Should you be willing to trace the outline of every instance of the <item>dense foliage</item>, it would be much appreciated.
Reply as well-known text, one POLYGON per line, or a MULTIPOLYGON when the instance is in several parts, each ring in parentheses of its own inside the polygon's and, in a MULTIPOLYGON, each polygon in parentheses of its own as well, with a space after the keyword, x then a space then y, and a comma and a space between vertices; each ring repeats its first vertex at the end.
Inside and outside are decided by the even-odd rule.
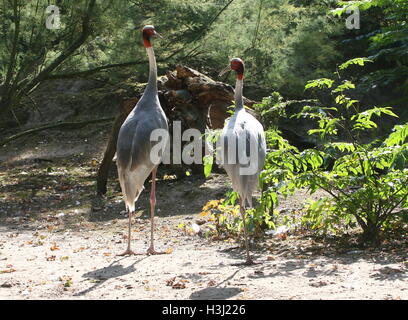
POLYGON ((408 27, 407 22, 408 2, 404 0, 365 0, 363 1, 339 1, 339 7, 333 10, 332 14, 339 17, 344 16, 347 11, 350 7, 357 7, 362 11, 363 27, 366 20, 371 20, 357 36, 344 41, 348 44, 352 44, 355 42, 366 42, 367 48, 363 54, 376 62, 375 66, 363 79, 367 85, 378 85, 390 88, 401 94, 407 93, 408 81, 408 27))
POLYGON ((246 61, 247 69, 246 84, 259 96, 273 90, 291 98, 304 98, 303 85, 307 80, 329 76, 334 69, 336 61, 343 61, 354 56, 366 56, 375 61, 375 65, 358 79, 370 86, 394 86, 395 93, 406 98, 407 64, 407 30, 406 19, 407 3, 403 0, 325 1, 273 0, 207 0, 198 2, 193 0, 123 1, 80 0, 75 2, 62 0, 56 1, 60 16, 60 27, 55 29, 46 29, 45 24, 51 13, 45 9, 52 3, 42 0, 31 1, 13 0, 4 0, 0 8, 1 29, 0 34, 0 85, 1 91, 0 112, 4 113, 24 102, 29 103, 30 93, 41 83, 47 79, 78 76, 102 77, 107 80, 115 81, 134 74, 140 82, 146 79, 145 54, 139 36, 139 30, 145 24, 155 24, 165 38, 155 43, 160 70, 165 70, 180 62, 215 75, 232 56, 239 56, 246 61), (359 6, 361 10, 361 29, 348 30, 345 25, 349 5, 359 6))
MULTIPOLYGON (((394 222, 406 221, 408 202, 408 166, 408 123, 396 125, 391 133, 384 139, 367 139, 367 133, 377 127, 377 122, 385 116, 397 117, 389 107, 375 107, 362 110, 359 101, 348 97, 347 92, 354 89, 355 85, 350 80, 322 78, 308 82, 306 90, 330 90, 331 103, 318 101, 303 108, 295 117, 310 118, 316 122, 317 127, 309 130, 309 135, 318 135, 321 143, 317 148, 300 151, 286 143, 276 132, 271 132, 279 144, 274 152, 269 153, 266 167, 262 175, 262 181, 267 187, 261 200, 264 210, 276 203, 278 193, 286 195, 296 189, 305 187, 313 193, 320 189, 326 191, 327 195, 316 201, 309 202, 307 214, 302 217, 302 224, 319 230, 335 232, 340 230, 339 226, 348 227, 358 225, 363 229, 363 241, 378 244, 380 240, 380 231, 392 227, 394 222)), ((357 58, 340 65, 339 69, 344 70, 353 64, 364 64, 364 59, 357 58)))
MULTIPOLYGON (((98 74, 109 80, 115 81, 119 77, 128 76, 127 67, 132 67, 133 74, 146 69, 146 57, 140 38, 140 31, 144 24, 152 23, 157 25, 159 31, 163 31, 166 40, 157 43, 158 61, 173 61, 194 54, 185 50, 186 43, 197 41, 206 34, 209 24, 225 6, 226 2, 209 1, 198 4, 194 1, 169 1, 163 0, 151 2, 139 1, 108 1, 94 0, 68 1, 60 0, 55 2, 59 9, 59 17, 60 25, 53 28, 47 28, 46 23, 54 13, 46 10, 50 3, 43 0, 30 1, 16 0, 5 0, 0 7, 1 30, 0 35, 0 113, 11 118, 10 110, 30 101, 30 94, 45 80, 98 74), (118 72, 102 73, 110 70, 118 70, 118 72)), ((141 72, 140 80, 146 80, 146 72, 141 72)), ((51 25, 56 23, 50 21, 51 25)))

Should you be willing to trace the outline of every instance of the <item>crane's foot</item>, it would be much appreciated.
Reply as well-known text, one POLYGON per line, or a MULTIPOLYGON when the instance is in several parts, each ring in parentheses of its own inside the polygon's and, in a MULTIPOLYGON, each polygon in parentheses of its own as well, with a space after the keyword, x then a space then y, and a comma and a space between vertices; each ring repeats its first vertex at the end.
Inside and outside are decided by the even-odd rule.
POLYGON ((141 255, 137 253, 136 253, 133 251, 129 249, 128 249, 122 253, 118 254, 117 255, 117 256, 121 256, 134 255, 141 255))
POLYGON ((253 260, 251 259, 253 258, 249 258, 242 264, 248 266, 260 264, 263 262, 256 262, 253 260))
POLYGON ((153 248, 155 247, 149 247, 149 249, 147 251, 147 255, 156 255, 167 254, 167 252, 161 251, 157 251, 153 248))
POLYGON ((242 265, 246 266, 250 266, 260 264, 262 264, 262 262, 257 262, 253 260, 251 259, 253 258, 249 258, 244 262, 243 262, 232 264, 234 266, 242 266, 242 265))

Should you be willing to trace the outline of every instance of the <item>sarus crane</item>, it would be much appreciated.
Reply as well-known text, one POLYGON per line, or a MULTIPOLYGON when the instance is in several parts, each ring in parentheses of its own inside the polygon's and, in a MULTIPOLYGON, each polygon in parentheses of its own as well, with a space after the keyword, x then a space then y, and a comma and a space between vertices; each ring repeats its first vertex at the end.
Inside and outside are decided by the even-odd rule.
POLYGON ((235 111, 224 127, 221 135, 219 139, 221 145, 219 150, 221 162, 231 181, 234 191, 238 193, 239 197, 240 212, 243 220, 243 226, 245 239, 246 255, 246 260, 244 264, 249 265, 254 264, 249 251, 248 232, 245 220, 245 213, 246 203, 252 208, 252 195, 258 186, 259 176, 264 164, 266 155, 266 146, 264 130, 261 124, 258 120, 245 110, 243 102, 243 90, 244 62, 239 58, 233 58, 230 62, 230 66, 221 71, 220 76, 230 69, 236 71, 236 82, 234 98, 235 100, 235 111))
POLYGON ((151 154, 152 148, 158 143, 155 141, 151 141, 151 134, 157 129, 165 130, 168 134, 168 125, 166 116, 159 102, 157 84, 157 68, 155 56, 151 43, 151 39, 156 36, 160 36, 152 25, 146 25, 142 31, 143 42, 149 59, 149 77, 147 85, 141 98, 125 120, 120 129, 117 142, 117 165, 120 184, 128 214, 128 242, 126 251, 119 255, 132 255, 136 253, 131 250, 131 224, 132 215, 135 210, 135 202, 144 188, 144 183, 150 174, 152 180, 150 198, 150 215, 151 229, 150 246, 147 251, 147 254, 160 254, 165 252, 157 252, 154 247, 154 216, 156 200, 155 196, 157 161, 152 161, 151 154))

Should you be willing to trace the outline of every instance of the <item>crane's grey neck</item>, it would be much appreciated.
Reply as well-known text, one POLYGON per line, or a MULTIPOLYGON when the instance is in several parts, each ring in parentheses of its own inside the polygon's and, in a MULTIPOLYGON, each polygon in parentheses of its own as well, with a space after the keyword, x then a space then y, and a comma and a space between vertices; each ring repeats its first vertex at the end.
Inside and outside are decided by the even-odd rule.
POLYGON ((243 88, 243 80, 241 79, 237 79, 236 82, 234 98, 235 102, 235 110, 239 110, 244 109, 243 98, 243 92, 242 94, 243 88))
POLYGON ((147 47, 146 50, 148 55, 149 61, 149 77, 147 86, 145 90, 145 92, 149 92, 157 93, 157 66, 154 52, 152 47, 147 47))

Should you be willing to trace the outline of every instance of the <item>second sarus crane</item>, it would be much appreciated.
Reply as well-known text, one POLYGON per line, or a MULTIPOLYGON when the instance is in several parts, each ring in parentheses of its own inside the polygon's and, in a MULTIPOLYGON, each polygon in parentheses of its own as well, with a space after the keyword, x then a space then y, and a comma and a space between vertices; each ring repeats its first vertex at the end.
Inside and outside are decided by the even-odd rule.
POLYGON ((245 110, 242 93, 243 87, 244 63, 240 58, 235 58, 230 60, 230 65, 219 74, 221 75, 230 69, 236 71, 235 102, 235 112, 224 127, 221 135, 219 139, 221 145, 219 150, 221 162, 231 180, 234 191, 238 193, 239 197, 240 210, 243 221, 246 251, 246 259, 245 264, 250 265, 254 263, 249 252, 248 233, 245 221, 245 208, 247 203, 252 208, 252 195, 258 185, 259 175, 264 165, 266 154, 266 145, 264 131, 262 126, 258 120, 245 110))

